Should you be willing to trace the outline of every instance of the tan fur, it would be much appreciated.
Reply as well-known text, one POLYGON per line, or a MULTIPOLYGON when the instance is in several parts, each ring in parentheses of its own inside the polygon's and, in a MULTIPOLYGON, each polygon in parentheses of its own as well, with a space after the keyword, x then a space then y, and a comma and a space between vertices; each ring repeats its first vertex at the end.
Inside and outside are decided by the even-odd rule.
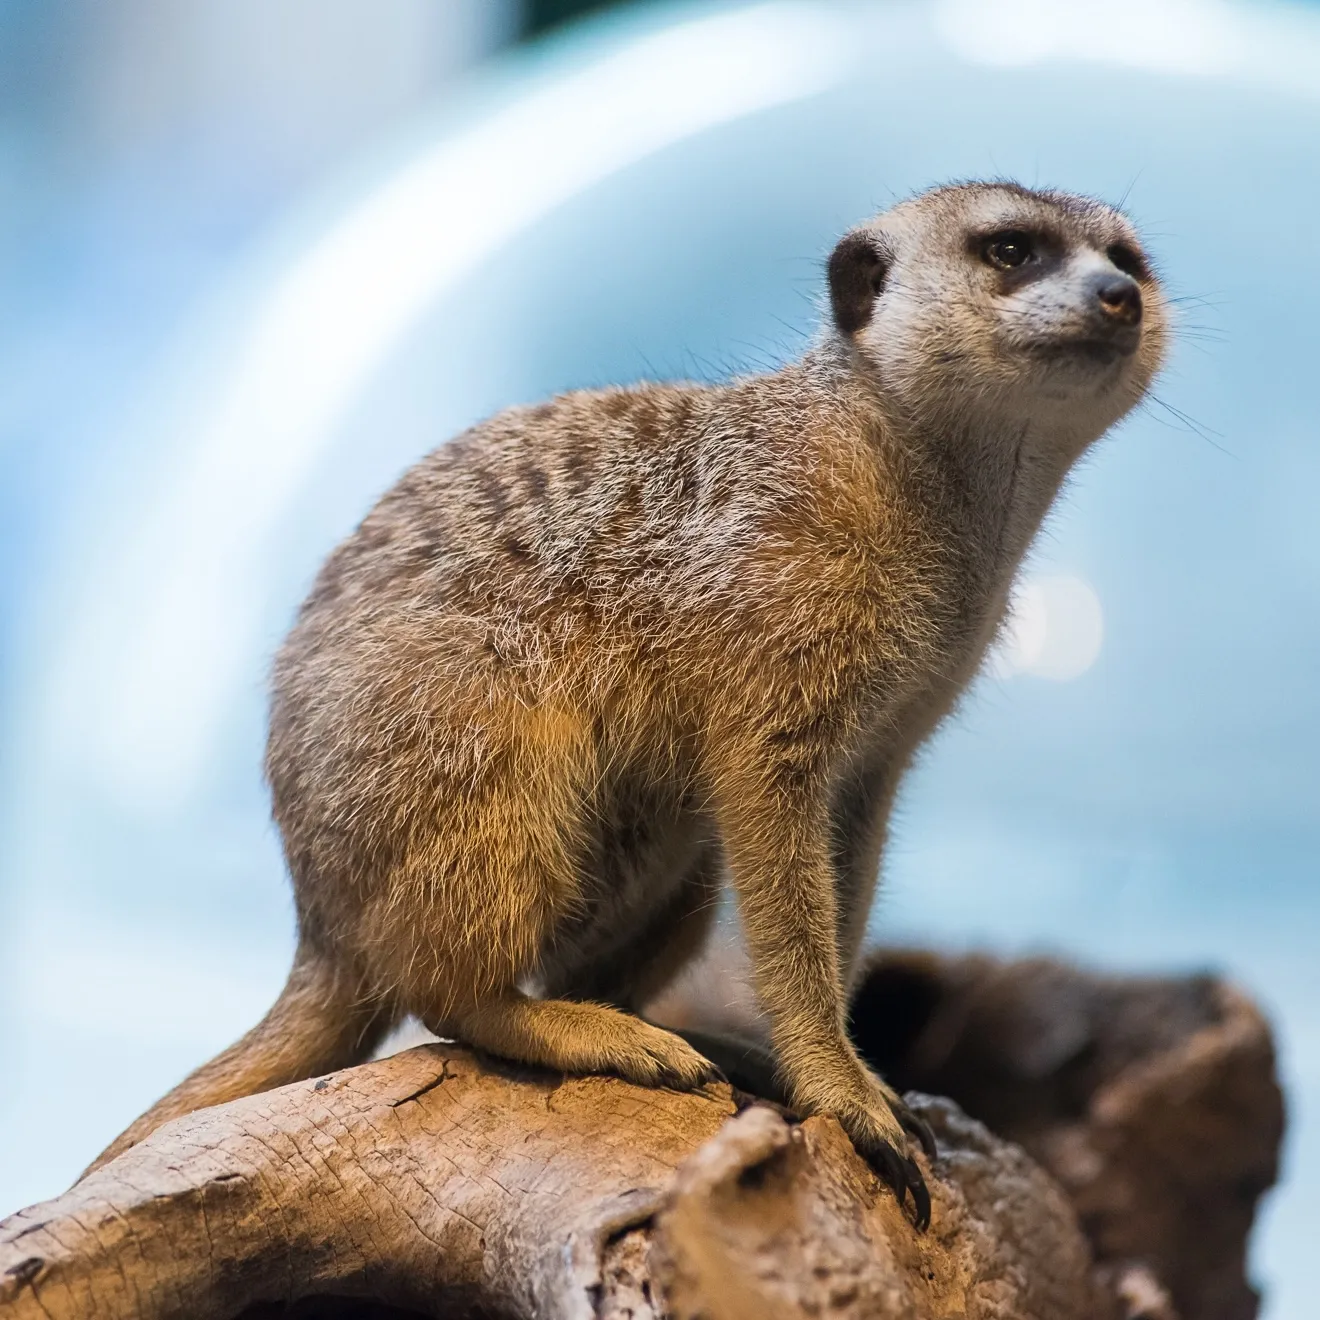
POLYGON ((640 1083, 701 1084, 711 1066, 683 1040, 632 1015, 697 949, 728 871, 789 1092, 803 1110, 836 1114, 864 1153, 905 1152, 902 1102, 859 1061, 844 1033, 843 1002, 874 888, 888 809, 904 767, 968 684, 1002 621, 1014 572, 1074 460, 1141 397, 1162 359, 1165 313, 1156 279, 1139 270, 1145 315, 1127 354, 1108 350, 1111 322, 1094 301, 1116 243, 1140 252, 1127 220, 1100 203, 995 184, 942 188, 904 203, 845 238, 830 265, 834 320, 802 360, 772 374, 714 386, 675 384, 575 394, 499 414, 421 460, 326 563, 276 663, 267 769, 297 898, 302 943, 289 988, 264 1024, 161 1101, 101 1157, 108 1159, 173 1114, 350 1062, 402 1014, 513 1059, 574 1071, 611 1070, 640 1083), (1034 281, 991 267, 982 248, 987 235, 1012 228, 1038 235, 1043 255, 1034 281))

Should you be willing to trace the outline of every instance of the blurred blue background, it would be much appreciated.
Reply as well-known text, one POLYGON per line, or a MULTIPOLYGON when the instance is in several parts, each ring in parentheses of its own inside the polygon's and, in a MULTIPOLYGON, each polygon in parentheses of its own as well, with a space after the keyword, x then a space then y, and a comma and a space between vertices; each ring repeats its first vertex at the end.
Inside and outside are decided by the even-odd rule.
POLYGON ((1114 966, 1224 969, 1261 998, 1277 1024, 1291 1115, 1284 1183, 1265 1208, 1253 1260, 1273 1320, 1314 1314, 1308 1252, 1320 1226, 1320 684, 1320 544, 1315 317, 1320 300, 1320 6, 1187 0, 989 0, 628 6, 528 39, 579 5, 417 0, 0 0, 0 1060, 0 1214, 60 1191, 109 1138, 184 1073, 253 1024, 281 986, 292 945, 292 911, 260 776, 266 664, 321 558, 410 460, 483 414, 563 388, 667 375, 710 377, 771 365, 799 351, 815 324, 822 260, 840 231, 906 192, 949 177, 1002 175, 1126 200, 1178 298, 1182 331, 1159 398, 1103 445, 1079 475, 1027 569, 1010 642, 906 786, 875 934, 1008 951, 1055 949, 1114 966))

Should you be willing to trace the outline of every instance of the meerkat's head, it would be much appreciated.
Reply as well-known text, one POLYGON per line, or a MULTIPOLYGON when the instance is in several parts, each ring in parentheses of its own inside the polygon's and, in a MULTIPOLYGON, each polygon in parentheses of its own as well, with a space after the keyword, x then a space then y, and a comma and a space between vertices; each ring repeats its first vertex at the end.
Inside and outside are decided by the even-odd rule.
POLYGON ((1037 422, 1070 448, 1086 446, 1140 400, 1163 362, 1168 311, 1160 286, 1129 220, 1105 203, 1064 193, 1031 191, 1013 184, 971 183, 936 188, 894 207, 842 238, 829 261, 829 283, 834 327, 854 350, 855 361, 908 416, 930 422, 1001 423, 1014 429, 1037 422))

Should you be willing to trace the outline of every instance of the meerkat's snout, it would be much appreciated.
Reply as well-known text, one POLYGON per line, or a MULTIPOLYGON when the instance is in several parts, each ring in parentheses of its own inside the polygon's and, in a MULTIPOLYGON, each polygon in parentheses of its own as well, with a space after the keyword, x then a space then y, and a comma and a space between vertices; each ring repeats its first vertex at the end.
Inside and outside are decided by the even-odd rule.
POLYGON ((1101 277, 1095 284, 1095 293, 1102 315, 1118 326, 1133 327, 1140 324, 1143 312, 1141 289, 1131 276, 1121 275, 1113 277, 1101 277))
POLYGON ((1141 287, 1132 276, 1115 270, 1102 256, 1105 268, 1080 277, 1080 317, 1064 316, 1056 327, 1047 327, 1047 334, 1053 332, 1061 356, 1072 356, 1075 350, 1085 359, 1101 366, 1132 357, 1141 346, 1144 309, 1141 287))

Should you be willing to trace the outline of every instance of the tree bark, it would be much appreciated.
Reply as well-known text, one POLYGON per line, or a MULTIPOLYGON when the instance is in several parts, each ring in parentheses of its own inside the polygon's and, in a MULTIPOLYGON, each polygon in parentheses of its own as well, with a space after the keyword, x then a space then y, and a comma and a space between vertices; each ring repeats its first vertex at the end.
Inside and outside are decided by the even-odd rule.
POLYGON ((897 1078, 938 1082, 1023 1145, 998 1137, 947 1100, 908 1096, 937 1133, 940 1156, 923 1167, 933 1198, 932 1228, 921 1235, 830 1119, 794 1123, 762 1104, 738 1112, 727 1085, 694 1094, 642 1089, 608 1077, 568 1078, 506 1066, 439 1043, 178 1119, 57 1198, 0 1223, 0 1314, 7 1320, 399 1316, 580 1318, 673 1316, 762 1320, 803 1316, 1061 1320, 1238 1320, 1256 1309, 1240 1268, 1255 1199, 1272 1178, 1282 1120, 1266 1024, 1246 1000, 1218 982, 1106 980, 1046 962, 1012 964, 892 954, 875 962, 853 1006, 855 1036, 897 1078))
POLYGON ((931 1231, 920 1236, 830 1119, 791 1126, 772 1109, 756 1106, 736 1117, 728 1087, 697 1095, 645 1090, 608 1078, 561 1078, 507 1069, 439 1044, 178 1119, 62 1196, 10 1218, 0 1234, 5 1314, 18 1318, 233 1317, 252 1305, 323 1295, 368 1298, 426 1315, 484 1314, 557 1318, 660 1314, 724 1316, 852 1315, 1101 1317, 1104 1313, 1086 1247, 1060 1191, 1024 1156, 940 1100, 918 1102, 941 1139, 942 1153, 930 1175, 935 1214, 931 1231))

